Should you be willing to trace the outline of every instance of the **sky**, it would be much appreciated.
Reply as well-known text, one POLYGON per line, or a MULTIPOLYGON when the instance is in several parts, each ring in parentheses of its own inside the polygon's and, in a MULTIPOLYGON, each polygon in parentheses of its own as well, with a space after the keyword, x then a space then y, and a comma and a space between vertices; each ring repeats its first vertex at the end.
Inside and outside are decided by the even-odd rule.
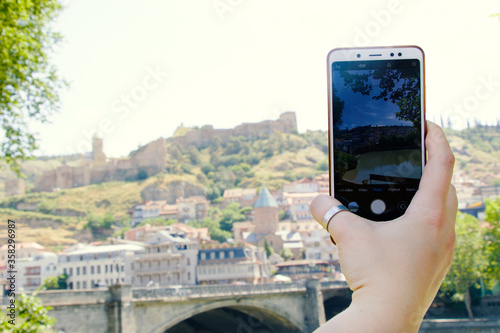
MULTIPOLYGON (((339 71, 333 72, 339 74, 333 76, 333 84, 335 87, 336 95, 343 104, 343 109, 341 115, 341 122, 340 129, 352 129, 361 126, 395 126, 413 126, 412 122, 397 118, 396 114, 401 111, 398 105, 389 98, 385 102, 383 98, 378 99, 374 98, 382 93, 382 89, 379 88, 380 79, 373 79, 374 70, 355 70, 346 72, 354 76, 358 76, 368 75, 367 84, 371 85, 371 89, 365 94, 358 92, 354 92, 352 88, 345 84, 344 79, 339 71)), ((395 85, 393 90, 401 89, 404 81, 396 81, 393 79, 395 85)), ((418 76, 418 71, 413 75, 418 76)))
POLYGON ((341 1, 337 0, 275 0, 143 0, 62 0, 65 7, 53 27, 65 37, 52 56, 52 63, 57 66, 60 75, 70 83, 70 87, 61 91, 61 106, 59 112, 50 116, 50 123, 29 125, 37 134, 40 148, 35 155, 62 155, 90 151, 91 136, 97 132, 104 138, 104 151, 108 157, 121 157, 140 146, 160 137, 169 138, 180 124, 190 127, 210 124, 217 128, 231 128, 241 123, 275 119, 284 111, 296 111, 299 132, 310 130, 327 130, 327 52, 336 47, 367 46, 419 45, 426 53, 427 118, 439 121, 440 117, 450 118, 455 128, 464 128, 469 120, 477 119, 484 123, 495 123, 499 117, 500 93, 500 16, 491 16, 500 13, 500 3, 496 0, 470 1, 380 0, 341 1))

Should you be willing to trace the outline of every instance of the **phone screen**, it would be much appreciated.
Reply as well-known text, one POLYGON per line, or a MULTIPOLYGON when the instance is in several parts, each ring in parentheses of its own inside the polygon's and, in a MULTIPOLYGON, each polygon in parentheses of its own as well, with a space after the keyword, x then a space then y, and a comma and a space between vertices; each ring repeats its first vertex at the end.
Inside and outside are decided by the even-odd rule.
POLYGON ((331 67, 331 81, 333 140, 333 155, 334 172, 332 184, 336 198, 358 215, 377 221, 384 221, 393 219, 403 215, 418 188, 423 169, 422 128, 421 64, 419 59, 389 59, 385 60, 350 61, 333 61, 331 67))

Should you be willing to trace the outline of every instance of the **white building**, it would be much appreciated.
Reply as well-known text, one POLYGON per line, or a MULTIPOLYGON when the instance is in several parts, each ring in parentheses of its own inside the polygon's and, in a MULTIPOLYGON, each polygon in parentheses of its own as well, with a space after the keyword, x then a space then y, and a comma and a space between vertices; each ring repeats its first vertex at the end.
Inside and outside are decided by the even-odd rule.
POLYGON ((292 193, 316 193, 319 191, 319 187, 318 182, 309 180, 311 179, 305 178, 304 178, 297 181, 287 184, 283 185, 283 192, 292 193))
POLYGON ((56 254, 51 252, 40 252, 31 257, 26 257, 18 259, 16 263, 17 275, 17 280, 15 284, 26 291, 34 291, 41 285, 46 278, 58 275, 57 265, 58 267, 58 258, 56 254))
POLYGON ((322 228, 321 230, 316 230, 312 232, 310 236, 305 238, 306 259, 311 260, 338 260, 338 250, 336 246, 330 241, 329 233, 322 228))
POLYGON ((197 272, 198 284, 219 284, 242 283, 254 284, 266 282, 269 276, 266 254, 263 249, 258 248, 252 245, 242 245, 235 247, 228 247, 224 244, 220 246, 213 245, 200 249, 198 257, 198 263, 197 272))
POLYGON ((188 239, 173 235, 166 231, 162 230, 157 232, 150 237, 146 243, 144 252, 135 255, 131 260, 130 269, 132 273, 132 285, 135 287, 144 287, 152 284, 156 286, 183 285, 192 285, 196 284, 196 270, 198 250, 199 246, 197 241, 188 239))
POLYGON ((99 286, 107 286, 122 283, 130 284, 130 273, 125 271, 125 267, 129 265, 129 261, 135 253, 145 251, 142 246, 127 244, 121 244, 117 245, 89 246, 82 249, 59 254, 59 270, 60 274, 66 273, 69 277, 67 282, 68 284, 68 289, 90 289, 99 286))

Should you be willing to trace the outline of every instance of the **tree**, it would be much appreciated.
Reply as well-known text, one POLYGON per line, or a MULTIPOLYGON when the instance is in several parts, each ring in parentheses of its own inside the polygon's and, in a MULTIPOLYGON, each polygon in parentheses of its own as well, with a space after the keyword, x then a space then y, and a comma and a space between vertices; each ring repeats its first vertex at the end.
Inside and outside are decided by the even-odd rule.
POLYGON ((19 175, 21 174, 19 161, 32 157, 32 153, 37 147, 37 141, 34 134, 28 127, 29 122, 46 122, 49 115, 58 110, 59 106, 59 100, 58 89, 67 84, 58 77, 55 67, 49 63, 49 53, 52 49, 61 39, 60 35, 52 30, 51 23, 61 10, 62 6, 57 0, 22 0, 18 1, 0 1, 0 60, 0 119, 1 125, 0 160, 5 160, 8 166, 19 175))
POLYGON ((60 274, 62 275, 48 277, 44 279, 43 284, 38 288, 42 289, 49 290, 54 290, 67 289, 67 279, 70 277, 66 274, 60 274))
POLYGON ((52 307, 44 307, 38 298, 34 295, 20 294, 15 301, 15 305, 17 310, 17 315, 14 321, 14 325, 12 325, 11 317, 9 316, 9 312, 0 311, 0 331, 4 332, 23 333, 30 333, 49 332, 49 331, 56 320, 48 315, 48 310, 52 310, 52 307))
POLYGON ((456 242, 453 263, 443 283, 442 288, 443 292, 454 292, 453 299, 464 302, 470 319, 473 318, 471 303, 470 288, 474 287, 478 288, 481 277, 486 265, 487 259, 483 251, 485 245, 484 234, 477 219, 471 215, 459 213, 457 217, 455 230, 456 234, 456 242))
POLYGON ((288 248, 283 248, 280 253, 280 256, 286 261, 291 260, 289 259, 293 258, 293 252, 288 248))
POLYGON ((486 284, 491 290, 500 283, 499 277, 500 275, 500 198, 496 198, 495 200, 486 200, 485 219, 489 224, 485 231, 486 246, 485 250, 488 260, 488 264, 484 275, 486 284))
POLYGON ((274 249, 271 247, 267 240, 267 238, 264 238, 264 249, 268 258, 274 253, 274 249))

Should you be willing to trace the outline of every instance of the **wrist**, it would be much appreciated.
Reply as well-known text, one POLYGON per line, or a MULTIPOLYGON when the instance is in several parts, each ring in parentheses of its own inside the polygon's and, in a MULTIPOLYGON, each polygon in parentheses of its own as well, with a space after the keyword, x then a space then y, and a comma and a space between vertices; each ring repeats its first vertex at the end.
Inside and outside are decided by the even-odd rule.
POLYGON ((404 302, 398 297, 391 299, 391 295, 382 295, 368 294, 363 292, 358 293, 359 290, 353 293, 352 301, 349 307, 345 311, 331 319, 331 320, 315 332, 319 333, 336 331, 343 332, 374 332, 395 333, 406 332, 410 333, 414 332, 418 332, 420 325, 425 314, 425 310, 417 308, 413 302, 404 302))

